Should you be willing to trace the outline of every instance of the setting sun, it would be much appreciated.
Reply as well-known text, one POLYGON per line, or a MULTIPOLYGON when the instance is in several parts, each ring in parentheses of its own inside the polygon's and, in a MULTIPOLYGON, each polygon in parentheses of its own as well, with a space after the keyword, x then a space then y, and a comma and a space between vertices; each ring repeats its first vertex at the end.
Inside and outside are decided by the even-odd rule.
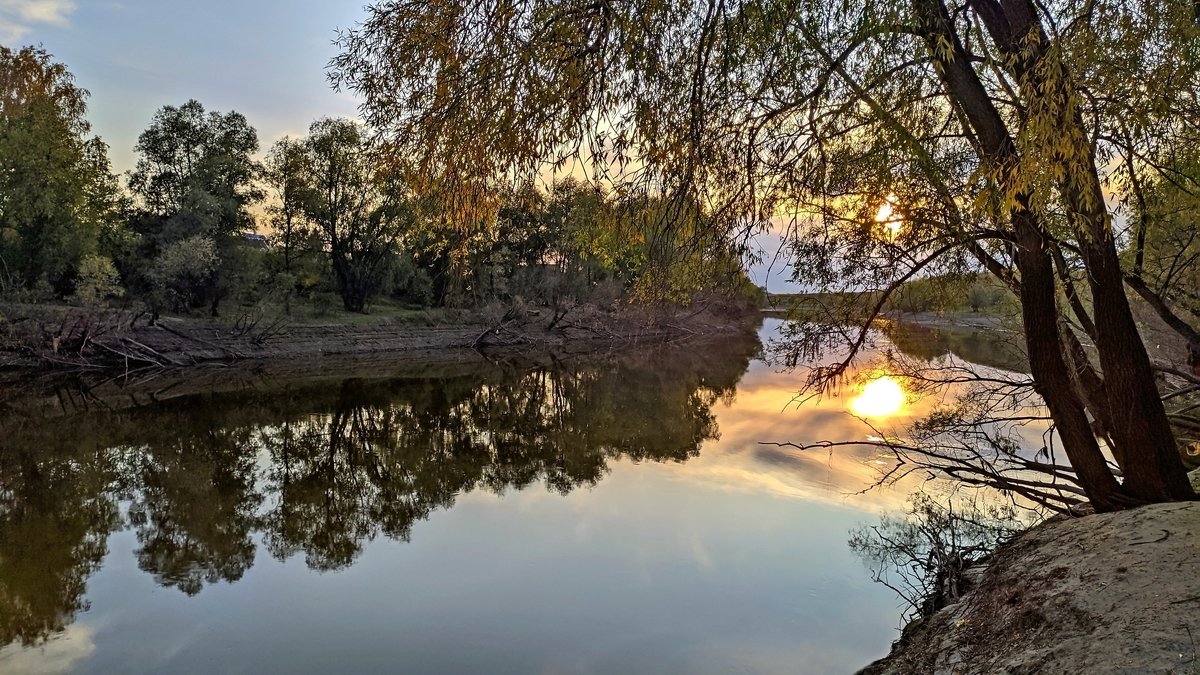
POLYGON ((904 220, 902 215, 896 208, 896 202, 898 198, 894 193, 890 193, 880 207, 876 214, 875 219, 876 223, 881 224, 887 232, 889 238, 894 239, 900 235, 904 225, 904 220))
POLYGON ((865 386, 861 394, 851 401, 850 408, 856 414, 863 417, 885 417, 897 414, 903 407, 906 398, 904 390, 898 382, 890 377, 884 376, 869 383, 865 386))

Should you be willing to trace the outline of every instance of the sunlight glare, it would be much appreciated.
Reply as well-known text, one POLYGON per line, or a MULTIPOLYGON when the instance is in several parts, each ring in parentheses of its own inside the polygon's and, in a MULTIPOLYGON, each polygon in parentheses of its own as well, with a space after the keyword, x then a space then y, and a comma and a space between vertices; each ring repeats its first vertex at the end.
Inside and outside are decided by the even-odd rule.
POLYGON ((860 395, 851 401, 850 407, 853 412, 862 417, 887 417, 899 413, 904 405, 906 397, 902 387, 894 378, 883 376, 867 384, 860 395))
POLYGON ((897 211, 896 206, 898 198, 894 193, 890 193, 885 200, 880 206, 875 217, 876 222, 884 227, 890 239, 894 239, 900 235, 904 225, 904 220, 902 214, 897 211))

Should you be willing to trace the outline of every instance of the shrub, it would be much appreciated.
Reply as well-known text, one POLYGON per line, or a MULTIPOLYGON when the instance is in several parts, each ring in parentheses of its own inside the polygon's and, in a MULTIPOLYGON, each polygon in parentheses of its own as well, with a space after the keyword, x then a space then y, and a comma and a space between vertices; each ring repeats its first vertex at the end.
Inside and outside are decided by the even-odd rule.
POLYGON ((124 294, 124 290, 120 283, 119 275, 111 259, 103 256, 90 255, 83 258, 80 264, 73 301, 87 307, 104 307, 110 299, 121 298, 124 294))

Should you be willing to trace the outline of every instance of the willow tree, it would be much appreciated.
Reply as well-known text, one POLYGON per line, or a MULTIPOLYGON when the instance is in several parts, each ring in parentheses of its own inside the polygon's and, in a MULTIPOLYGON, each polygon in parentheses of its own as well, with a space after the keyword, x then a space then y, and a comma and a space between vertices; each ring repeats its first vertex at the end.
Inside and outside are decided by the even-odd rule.
MULTIPOLYGON (((798 279, 827 290, 875 291, 874 316, 903 281, 938 271, 981 268, 999 278, 1020 300, 1033 386, 1045 400, 1076 483, 1099 510, 1194 498, 1125 290, 1131 278, 1117 257, 1122 235, 1113 215, 1130 182, 1197 137, 1197 34, 1193 3, 1126 0, 911 0, 907 3, 699 0, 422 2, 393 0, 371 6, 365 22, 340 36, 341 55, 332 62, 332 81, 362 96, 364 116, 419 173, 442 188, 524 176, 582 158, 597 180, 689 199, 706 207, 714 227, 732 233, 749 223, 788 223, 798 279)), ((829 307, 828 320, 806 323, 795 347, 800 354, 837 340, 851 347, 844 361, 813 370, 811 385, 819 388, 841 377, 869 340, 868 320, 859 331, 843 329, 850 315, 829 307)))

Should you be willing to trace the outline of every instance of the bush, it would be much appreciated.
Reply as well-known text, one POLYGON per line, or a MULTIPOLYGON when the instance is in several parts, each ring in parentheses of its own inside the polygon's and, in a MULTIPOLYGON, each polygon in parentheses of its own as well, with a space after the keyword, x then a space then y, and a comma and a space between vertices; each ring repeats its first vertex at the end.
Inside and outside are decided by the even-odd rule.
POLYGON ((1024 528, 1011 507, 983 507, 973 502, 957 505, 939 503, 925 493, 913 496, 905 516, 884 516, 879 525, 860 528, 851 533, 850 549, 871 566, 874 580, 892 589, 908 605, 908 619, 925 618, 956 601, 970 589, 969 569, 980 563, 1024 528))
POLYGON ((208 289, 220 262, 216 246, 212 239, 202 236, 193 236, 166 246, 152 264, 149 275, 153 288, 153 293, 158 303, 168 305, 177 310, 189 309, 208 289))
POLYGON ((124 296, 124 290, 120 283, 119 275, 112 261, 104 256, 91 255, 83 258, 80 265, 73 299, 75 303, 88 307, 101 307, 106 306, 109 300, 124 296))

